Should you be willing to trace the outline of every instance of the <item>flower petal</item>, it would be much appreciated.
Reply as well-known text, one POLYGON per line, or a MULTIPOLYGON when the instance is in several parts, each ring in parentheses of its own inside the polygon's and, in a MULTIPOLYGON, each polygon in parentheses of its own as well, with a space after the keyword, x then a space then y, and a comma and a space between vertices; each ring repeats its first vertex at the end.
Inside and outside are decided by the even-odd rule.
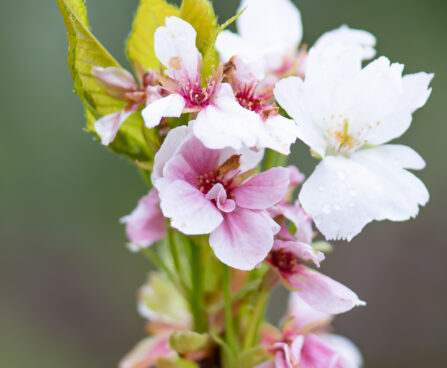
POLYGON ((148 337, 139 342, 131 352, 127 354, 119 364, 119 368, 142 368, 140 367, 148 368, 155 367, 159 358, 166 358, 177 355, 174 351, 170 349, 168 344, 170 333, 148 337))
POLYGON ((325 334, 320 337, 341 356, 343 361, 341 367, 346 368, 359 368, 363 365, 363 361, 362 354, 354 343, 345 337, 343 336, 332 334, 325 334))
POLYGON ((356 152, 349 158, 338 156, 330 156, 323 159, 309 178, 304 184, 300 193, 299 199, 305 211, 311 215, 318 229, 324 234, 327 239, 351 239, 362 230, 365 225, 373 220, 382 220, 403 221, 416 216, 419 210, 419 205, 425 205, 429 197, 428 191, 422 182, 411 173, 402 168, 403 164, 408 167, 420 167, 421 163, 418 155, 414 155, 412 151, 401 146, 382 146, 384 147, 367 149, 356 152))
POLYGON ((281 275, 286 278, 286 280, 291 288, 299 292, 299 296, 310 306, 320 312, 332 314, 337 314, 347 312, 356 306, 365 305, 366 303, 360 300, 354 292, 340 283, 320 273, 302 265, 298 265, 293 273, 285 274, 281 275))
POLYGON ((275 115, 268 118, 264 123, 264 129, 265 134, 261 135, 258 141, 258 146, 272 149, 284 155, 290 154, 290 147, 296 140, 299 135, 299 130, 295 122, 280 115, 275 115))
POLYGON ((217 258, 222 262, 231 267, 242 270, 251 270, 258 264, 264 260, 273 245, 273 236, 279 230, 279 226, 269 217, 266 211, 255 211, 236 207, 234 211, 230 213, 224 214, 224 220, 220 226, 211 233, 209 241, 217 258))
POLYGON ((331 314, 321 312, 311 307, 299 296, 299 292, 292 292, 290 295, 286 316, 293 319, 288 326, 288 331, 285 333, 299 333, 306 334, 323 326, 327 325, 331 322, 332 318, 331 314))
POLYGON ((234 200, 230 199, 227 199, 227 194, 225 190, 225 189, 221 183, 218 183, 214 185, 213 186, 206 195, 206 198, 213 200, 216 200, 216 204, 219 209, 220 210, 224 212, 231 212, 235 209, 236 205, 234 200))
POLYGON ((166 74, 177 80, 183 77, 194 80, 199 71, 199 61, 201 56, 196 46, 196 31, 189 23, 177 17, 166 17, 166 26, 157 28, 154 37, 154 47, 156 56, 164 65, 167 69, 166 74))
POLYGON ((91 73, 106 91, 110 95, 118 99, 122 99, 125 92, 136 90, 138 87, 132 74, 126 70, 121 68, 113 67, 109 67, 105 68, 96 66, 91 68, 91 73))
POLYGON ((252 177, 239 186, 233 189, 232 193, 234 194, 237 205, 241 207, 256 210, 267 209, 275 205, 283 199, 287 191, 289 184, 289 171, 287 168, 277 167, 256 175, 252 177))
POLYGON ((315 250, 308 244, 302 242, 296 241, 290 241, 276 240, 274 244, 274 250, 278 250, 283 249, 292 254, 296 257, 303 261, 312 261, 318 268, 325 257, 323 253, 315 250))
POLYGON ((107 146, 114 140, 121 126, 124 122, 134 111, 132 110, 127 111, 125 109, 121 110, 121 111, 104 116, 96 121, 94 124, 96 133, 100 136, 102 144, 107 146))
POLYGON ((284 57, 296 50, 302 38, 303 34, 301 16, 299 11, 291 1, 287 0, 245 0, 241 2, 239 10, 246 9, 236 21, 238 30, 241 37, 262 52, 265 62, 266 68, 271 71, 280 68, 284 57))
POLYGON ((297 137, 322 156, 324 156, 326 151, 327 142, 322 128, 313 122, 304 97, 306 95, 304 83, 301 78, 295 77, 289 77, 279 81, 276 85, 274 92, 275 97, 278 102, 294 120, 297 125, 297 137))
POLYGON ((379 125, 368 137, 368 141, 372 144, 382 144, 400 136, 409 128, 412 120, 412 114, 419 108, 425 104, 431 93, 431 89, 429 85, 434 75, 421 72, 421 73, 407 75, 402 78, 402 93, 393 112, 381 120, 379 125))
POLYGON ((341 356, 335 351, 320 337, 314 334, 308 334, 305 339, 302 350, 300 368, 347 368, 345 365, 341 364, 341 356))
POLYGON ((172 94, 165 97, 156 100, 152 102, 148 105, 142 110, 142 116, 144 120, 145 124, 147 128, 152 128, 160 124, 161 119, 164 117, 179 117, 182 113, 185 106, 185 100, 180 95, 172 94))
POLYGON ((180 148, 187 138, 191 133, 190 129, 185 126, 181 126, 171 130, 166 137, 163 143, 158 151, 155 155, 153 173, 152 171, 151 179, 154 185, 157 185, 157 180, 163 175, 163 171, 164 167, 169 160, 173 157, 175 152, 180 148))
POLYGON ((122 218, 121 222, 126 224, 126 232, 128 237, 131 242, 144 246, 148 246, 154 242, 163 238, 166 234, 166 225, 165 220, 159 206, 159 197, 156 189, 152 189, 148 194, 140 199, 137 206, 131 214, 122 218))
POLYGON ((213 149, 220 149, 228 147, 238 150, 244 146, 251 147, 255 147, 261 131, 260 119, 257 114, 249 110, 243 108, 235 99, 231 86, 223 82, 217 94, 214 105, 210 105, 200 111, 195 121, 190 122, 194 133, 202 142, 206 146, 213 149))
POLYGON ((343 25, 337 29, 324 33, 316 42, 313 47, 314 48, 320 47, 320 48, 337 43, 348 45, 360 46, 362 49, 362 59, 370 59, 375 56, 376 52, 374 48, 376 42, 376 38, 370 33, 366 31, 362 30, 349 28, 347 25, 343 25))
POLYGON ((217 228, 222 223, 223 218, 219 211, 212 202, 205 197, 200 191, 185 181, 178 180, 165 188, 160 194, 160 205, 164 215, 171 219, 171 226, 188 235, 193 235, 208 234, 217 228))

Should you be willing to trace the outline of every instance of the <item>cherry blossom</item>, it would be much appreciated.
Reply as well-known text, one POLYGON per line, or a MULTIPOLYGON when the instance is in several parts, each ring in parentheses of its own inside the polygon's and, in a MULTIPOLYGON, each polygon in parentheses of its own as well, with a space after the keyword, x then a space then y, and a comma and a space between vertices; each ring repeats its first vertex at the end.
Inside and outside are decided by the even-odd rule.
POLYGON ((327 313, 336 314, 345 312, 356 306, 365 305, 352 290, 332 279, 304 265, 310 262, 319 267, 324 258, 323 253, 315 250, 311 246, 313 234, 312 229, 312 219, 296 202, 294 206, 281 204, 270 211, 280 224, 282 229, 276 234, 274 245, 267 258, 267 262, 276 270, 287 289, 297 291, 302 299, 316 310, 327 313), (296 227, 295 233, 291 234, 286 225, 284 219, 291 221, 296 227))
POLYGON ((164 144, 169 146, 161 148, 155 159, 154 173, 152 179, 160 194, 160 205, 164 215, 171 219, 171 226, 188 235, 210 234, 210 245, 218 259, 229 266, 244 270, 252 269, 265 258, 272 247, 274 234, 279 231, 279 226, 270 217, 267 210, 281 201, 286 193, 289 183, 289 171, 285 168, 274 168, 256 175, 246 163, 252 160, 253 153, 246 154, 227 150, 214 150, 206 147, 194 135, 188 134, 187 127, 179 127, 170 132, 164 144), (181 142, 181 136, 187 137, 181 142), (169 159, 165 160, 167 154, 169 159))
POLYGON ((141 88, 131 73, 122 68, 112 67, 105 68, 99 67, 93 67, 91 73, 96 80, 105 90, 109 95, 117 99, 127 102, 127 105, 120 111, 103 116, 94 123, 95 130, 100 137, 102 144, 109 145, 115 138, 121 126, 129 116, 138 111, 140 106, 159 98, 158 91, 156 85, 156 74, 150 71, 141 74, 139 77, 141 88))
POLYGON ((122 218, 121 222, 126 224, 126 233, 130 241, 135 245, 146 247, 159 240, 165 237, 166 233, 166 225, 165 220, 159 206, 159 197, 156 189, 151 189, 148 194, 140 199, 137 206, 132 213, 122 218))
POLYGON ((311 148, 315 154, 321 156, 322 160, 302 188, 299 199, 303 207, 312 217, 318 229, 329 239, 350 239, 361 231, 366 224, 373 220, 384 220, 403 221, 417 215, 420 206, 428 201, 429 196, 424 184, 406 169, 422 169, 425 164, 422 158, 408 146, 385 144, 403 134, 410 125, 413 111, 425 104, 431 91, 428 87, 433 75, 425 73, 412 74, 402 77, 403 64, 391 64, 387 58, 381 57, 362 68, 361 63, 365 55, 363 47, 356 45, 336 44, 309 50, 305 80, 295 77, 289 77, 279 82, 274 91, 277 101, 298 124, 299 138, 311 148))
POLYGON ((293 293, 290 298, 289 305, 282 331, 279 332, 272 328, 264 328, 264 334, 263 343, 274 358, 257 366, 257 368, 360 368, 362 364, 362 357, 356 346, 347 339, 341 336, 327 333, 324 328, 332 321, 332 314, 323 313, 313 309, 300 298, 297 293, 293 293))

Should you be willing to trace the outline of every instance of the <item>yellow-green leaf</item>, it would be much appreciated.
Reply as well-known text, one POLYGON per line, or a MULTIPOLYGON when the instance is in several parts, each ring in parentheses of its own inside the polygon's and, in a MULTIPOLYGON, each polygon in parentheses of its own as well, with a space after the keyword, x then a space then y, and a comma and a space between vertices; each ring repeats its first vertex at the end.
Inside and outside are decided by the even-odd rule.
MULTIPOLYGON (((102 116, 122 110, 126 103, 110 96, 90 73, 93 66, 108 67, 120 67, 119 63, 115 60, 92 34, 89 29, 87 15, 84 0, 57 0, 68 32, 69 50, 68 61, 76 92, 80 97, 85 109, 87 124, 87 130, 95 134, 94 122, 102 116)), ((134 159, 148 160, 153 155, 148 149, 143 133, 143 122, 139 114, 133 114, 122 126, 115 140, 109 147, 115 151, 126 155, 134 159)))
POLYGON ((145 69, 159 70, 161 64, 155 56, 154 45, 154 33, 157 28, 165 25, 165 18, 169 16, 175 16, 180 17, 180 10, 176 7, 163 0, 141 0, 140 4, 133 23, 133 28, 127 43, 127 54, 129 59, 137 70, 137 64, 145 69))
POLYGON ((200 52, 204 53, 204 52, 214 37, 217 29, 217 19, 212 5, 209 0, 183 0, 181 7, 181 18, 188 22, 193 26, 197 33, 196 44, 200 52))

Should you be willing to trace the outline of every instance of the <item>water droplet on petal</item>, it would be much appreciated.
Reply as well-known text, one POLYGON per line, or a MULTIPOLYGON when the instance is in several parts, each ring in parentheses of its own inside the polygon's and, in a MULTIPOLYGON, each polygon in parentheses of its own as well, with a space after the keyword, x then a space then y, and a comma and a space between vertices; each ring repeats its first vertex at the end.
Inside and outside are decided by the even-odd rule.
POLYGON ((335 209, 333 210, 340 211, 341 209, 341 207, 340 206, 336 204, 336 206, 335 204, 333 208, 335 209))
POLYGON ((324 191, 324 186, 320 185, 318 188, 319 191, 322 192, 324 191))
POLYGON ((327 204, 325 204, 322 209, 322 212, 325 214, 329 214, 331 213, 331 209, 329 205, 327 204))
POLYGON ((357 194, 358 193, 354 190, 350 190, 349 193, 350 196, 355 197, 357 194))

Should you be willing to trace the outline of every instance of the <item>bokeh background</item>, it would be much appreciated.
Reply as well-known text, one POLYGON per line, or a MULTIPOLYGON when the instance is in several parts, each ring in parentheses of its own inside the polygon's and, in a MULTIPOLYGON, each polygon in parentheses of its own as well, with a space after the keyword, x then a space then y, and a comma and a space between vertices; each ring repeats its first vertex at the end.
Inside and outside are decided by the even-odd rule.
MULTIPOLYGON (((72 93, 72 84, 66 61, 67 47, 66 32, 55 0, 24 1, 2 0, 0 4, 0 92, 1 116, 0 147, 0 239, 1 245, 0 268, 0 367, 90 368, 115 367, 117 362, 143 335, 143 320, 137 315, 135 305, 136 290, 145 279, 149 264, 140 256, 129 253, 124 246, 125 236, 118 219, 132 210, 146 190, 145 185, 128 160, 113 155, 83 131, 83 112, 77 96, 72 93)), ((299 0, 298 4, 303 16, 305 42, 311 43, 324 31, 346 24, 371 31, 378 37, 378 53, 406 64, 406 72, 426 71, 435 73, 432 96, 426 106, 415 114, 413 126, 399 142, 410 145, 423 155, 428 167, 418 174, 431 191, 431 200, 416 219, 405 223, 374 223, 350 243, 339 243, 322 267, 323 271, 353 288, 369 304, 337 318, 335 325, 338 332, 352 338, 363 352, 367 368, 447 367, 447 215, 446 175, 447 97, 447 2, 443 0, 299 0)), ((124 57, 124 45, 138 0, 88 0, 87 4, 93 32, 123 65, 128 65, 124 57)), ((308 175, 315 164, 304 145, 297 144, 292 159, 308 175)), ((237 6, 237 0, 214 0, 216 10, 221 20, 232 16, 237 6)), ((278 318, 286 300, 275 298, 270 318, 278 318)))

